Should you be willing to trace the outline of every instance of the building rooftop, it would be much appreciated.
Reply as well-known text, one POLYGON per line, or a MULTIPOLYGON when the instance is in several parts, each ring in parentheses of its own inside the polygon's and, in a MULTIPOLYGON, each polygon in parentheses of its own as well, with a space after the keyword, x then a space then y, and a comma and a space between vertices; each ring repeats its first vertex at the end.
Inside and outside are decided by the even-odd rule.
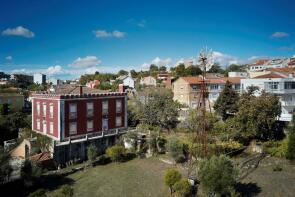
MULTIPOLYGON (((206 83, 211 84, 224 84, 228 81, 234 84, 240 83, 240 80, 244 78, 242 77, 222 77, 218 78, 217 77, 213 78, 205 78, 206 82, 206 83)), ((190 84, 200 84, 202 80, 202 78, 200 77, 180 77, 190 84)))
POLYGON ((263 75, 262 75, 255 77, 254 78, 254 79, 269 78, 286 78, 287 76, 283 74, 279 73, 271 73, 263 75))

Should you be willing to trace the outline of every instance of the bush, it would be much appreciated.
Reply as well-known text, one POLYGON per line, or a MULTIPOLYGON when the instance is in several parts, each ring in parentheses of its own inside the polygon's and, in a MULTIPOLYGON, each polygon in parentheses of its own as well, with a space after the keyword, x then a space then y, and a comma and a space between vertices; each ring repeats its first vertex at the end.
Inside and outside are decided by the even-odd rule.
POLYGON ((55 194, 54 197, 72 197, 74 193, 73 188, 71 186, 67 185, 63 185, 55 194))
POLYGON ((173 187, 176 182, 180 181, 182 176, 176 169, 172 168, 165 170, 164 180, 165 184, 169 187, 171 194, 173 193, 173 187))
POLYGON ((46 196, 46 191, 43 189, 40 189, 36 190, 36 191, 29 194, 28 197, 46 197, 47 195, 46 196))
MULTIPOLYGON (((294 160, 295 158, 295 131, 291 131, 288 136, 287 146, 286 149, 287 147, 286 154, 286 158, 290 160, 294 160)), ((295 118, 294 116, 293 118, 295 118)))
POLYGON ((172 156, 175 160, 177 162, 181 162, 185 161, 184 148, 185 148, 183 143, 179 140, 175 138, 173 138, 169 140, 167 146, 168 151, 170 152, 172 156))
POLYGON ((96 145, 91 144, 87 149, 87 155, 88 159, 92 162, 94 161, 98 154, 97 150, 95 146, 96 145))
POLYGON ((287 138, 281 141, 273 141, 265 142, 263 145, 265 152, 271 155, 271 156, 280 157, 286 157, 287 150, 288 146, 288 140, 287 138))
POLYGON ((24 185, 28 187, 33 185, 38 179, 41 176, 42 172, 42 168, 41 168, 35 163, 28 160, 27 161, 26 159, 21 168, 21 176, 24 182, 24 185))
POLYGON ((205 160, 200 163, 199 173, 199 177, 203 190, 209 195, 226 195, 230 193, 232 189, 236 182, 237 172, 229 158, 223 155, 219 156, 220 157, 214 156, 209 159, 210 160, 205 160))
POLYGON ((190 184, 187 179, 181 179, 181 180, 175 183, 173 187, 176 192, 182 196, 186 196, 190 194, 192 190, 190 189, 192 189, 190 184))
POLYGON ((122 159, 123 159, 126 152, 126 149, 122 146, 117 145, 113 146, 109 148, 106 150, 106 154, 112 159, 110 160, 117 162, 122 161, 122 159))

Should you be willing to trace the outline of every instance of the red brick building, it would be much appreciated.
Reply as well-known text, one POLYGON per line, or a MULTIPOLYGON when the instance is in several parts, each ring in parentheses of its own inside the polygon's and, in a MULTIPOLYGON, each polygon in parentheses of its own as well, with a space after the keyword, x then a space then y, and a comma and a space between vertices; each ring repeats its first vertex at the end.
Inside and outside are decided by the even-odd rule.
POLYGON ((73 89, 63 89, 63 92, 56 91, 55 93, 37 93, 32 95, 32 130, 36 132, 47 136, 53 139, 54 144, 52 150, 53 156, 57 162, 61 163, 73 159, 86 159, 87 146, 93 142, 102 153, 107 147, 115 142, 115 136, 123 132, 127 127, 127 98, 126 93, 116 92, 95 92, 89 88, 80 86, 73 89))

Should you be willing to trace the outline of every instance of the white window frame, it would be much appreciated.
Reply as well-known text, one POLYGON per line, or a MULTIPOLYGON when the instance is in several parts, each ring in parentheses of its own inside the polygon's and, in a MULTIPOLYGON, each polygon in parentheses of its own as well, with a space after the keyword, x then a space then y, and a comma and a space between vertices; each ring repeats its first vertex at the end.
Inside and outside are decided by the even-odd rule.
POLYGON ((108 114, 109 106, 108 105, 108 101, 106 100, 102 102, 102 113, 103 115, 108 114))
POLYGON ((77 122, 70 122, 69 125, 69 135, 76 135, 77 133, 77 122))
POLYGON ((116 101, 116 113, 121 113, 122 111, 122 101, 123 100, 119 99, 117 100, 116 101))
POLYGON ((40 116, 40 102, 37 102, 37 115, 40 116))
POLYGON ((121 127, 122 125, 122 117, 121 116, 117 116, 116 119, 116 127, 121 127))
POLYGON ((69 118, 72 119, 76 119, 77 117, 77 103, 70 103, 69 106, 69 118), (74 109, 76 110, 73 110, 74 109))
POLYGON ((50 134, 53 134, 54 128, 54 123, 52 122, 50 122, 50 134))
POLYGON ((42 125, 42 129, 43 133, 47 133, 47 124, 46 120, 43 120, 42 125))
POLYGON ((94 127, 93 129, 93 120, 88 120, 87 123, 87 132, 89 132, 93 131, 94 127))
POLYGON ((41 127, 40 123, 40 119, 38 119, 36 120, 37 124, 37 127, 36 125, 37 129, 38 130, 40 131, 40 125, 41 127))
POLYGON ((49 109, 50 113, 50 118, 53 118, 54 114, 54 107, 53 103, 50 103, 50 111, 49 109))
POLYGON ((103 131, 108 130, 108 119, 104 118, 102 120, 102 129, 103 131), (106 126, 105 124, 106 122, 106 126))
POLYGON ((87 102, 86 106, 87 104, 87 117, 92 117, 94 113, 94 103, 92 102, 87 102))
POLYGON ((46 117, 47 113, 47 107, 46 103, 43 103, 43 117, 46 117))

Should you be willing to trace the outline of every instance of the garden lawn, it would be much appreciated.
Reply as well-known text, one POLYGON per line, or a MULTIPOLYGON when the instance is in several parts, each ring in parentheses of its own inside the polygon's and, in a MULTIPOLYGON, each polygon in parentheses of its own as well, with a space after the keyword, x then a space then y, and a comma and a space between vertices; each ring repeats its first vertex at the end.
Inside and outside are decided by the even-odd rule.
POLYGON ((170 196, 169 189, 165 185, 163 181, 163 176, 164 170, 171 166, 160 161, 156 158, 151 158, 147 159, 136 159, 123 163, 113 163, 86 168, 88 170, 77 172, 66 177, 73 180, 72 186, 74 189, 74 196, 95 196, 120 197, 129 196, 127 197, 136 196, 170 196))

